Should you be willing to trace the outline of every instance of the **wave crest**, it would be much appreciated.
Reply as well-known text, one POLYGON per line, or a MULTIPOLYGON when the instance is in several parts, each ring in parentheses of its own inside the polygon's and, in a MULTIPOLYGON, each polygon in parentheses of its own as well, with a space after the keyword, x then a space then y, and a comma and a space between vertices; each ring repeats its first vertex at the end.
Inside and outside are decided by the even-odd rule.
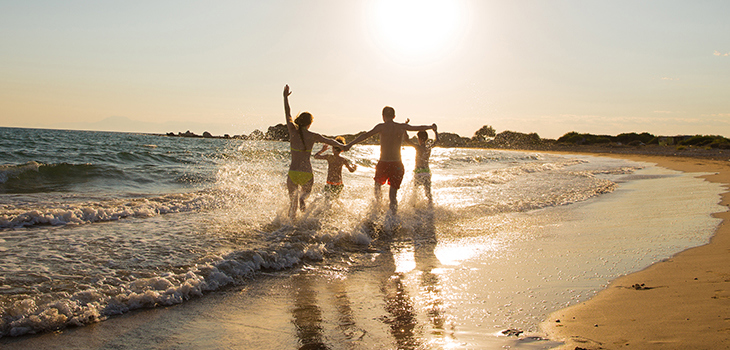
POLYGON ((4 303, 4 307, 0 311, 0 336, 17 336, 61 329, 70 326, 79 326, 100 321, 109 317, 137 309, 178 304, 206 293, 230 286, 242 284, 258 272, 267 271, 281 271, 308 261, 322 261, 331 250, 343 245, 350 247, 353 242, 359 242, 360 247, 366 247, 371 240, 360 237, 362 233, 332 235, 318 235, 316 231, 298 231, 290 226, 286 226, 271 234, 274 242, 265 249, 235 251, 220 257, 215 261, 198 266, 179 274, 170 273, 123 282, 115 278, 101 281, 91 288, 71 294, 61 292, 52 297, 35 298, 31 297, 4 303))
POLYGON ((22 207, 6 206, 0 207, 0 230, 41 225, 63 225, 84 224, 108 221, 114 221, 130 217, 143 218, 164 214, 196 211, 212 207, 218 204, 219 200, 210 193, 202 192, 171 194, 150 198, 120 199, 105 201, 74 204, 49 204, 45 206, 40 206, 29 210, 22 207))

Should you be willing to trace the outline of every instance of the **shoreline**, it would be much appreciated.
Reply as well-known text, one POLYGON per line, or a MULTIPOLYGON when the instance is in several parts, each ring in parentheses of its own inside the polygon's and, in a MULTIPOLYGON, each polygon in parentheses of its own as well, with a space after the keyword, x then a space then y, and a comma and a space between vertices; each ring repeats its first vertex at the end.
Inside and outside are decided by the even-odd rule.
MULTIPOLYGON (((608 287, 587 301, 552 313, 540 326, 550 339, 565 343, 556 349, 657 349, 671 348, 694 349, 730 348, 730 264, 730 211, 714 213, 713 217, 722 219, 711 238, 710 243, 683 251, 664 261, 652 265, 643 270, 612 280, 608 287)), ((549 152, 545 153, 577 153, 654 163, 661 167, 680 171, 706 174, 699 177, 711 182, 720 183, 727 189, 720 195, 720 206, 730 206, 730 161, 714 159, 657 155, 572 152, 549 152)))
MULTIPOLYGON (((136 348, 154 344, 158 348, 235 348, 245 344, 250 348, 270 347, 295 348, 303 342, 343 344, 343 348, 389 347, 393 344, 428 344, 469 348, 546 348, 554 346, 572 349, 617 348, 626 338, 607 340, 577 332, 562 336, 543 332, 558 313, 565 312, 566 302, 555 303, 530 319, 529 329, 511 321, 534 305, 536 300, 553 300, 536 292, 526 292, 539 285, 549 271, 537 268, 531 276, 526 269, 514 269, 515 253, 504 254, 509 259, 455 259, 462 262, 442 264, 436 255, 437 244, 427 244, 389 246, 366 260, 370 262, 348 273, 326 268, 308 268, 271 274, 264 273, 251 283, 216 292, 180 305, 135 311, 89 326, 9 339, 0 339, 0 347, 48 349, 63 347, 98 349, 111 347, 136 348), (572 341, 561 346, 558 339, 572 341), (495 285, 496 281, 509 281, 504 285, 495 285), (257 322, 262 319, 267 320, 266 327, 257 322)), ((589 153, 573 151, 547 153, 623 159, 656 164, 660 167, 690 172, 688 178, 696 172, 707 172, 707 162, 717 162, 727 174, 730 162, 701 159, 589 153)), ((638 212, 629 205, 611 205, 609 200, 605 206, 585 205, 582 214, 573 216, 576 228, 587 227, 585 217, 596 228, 611 236, 612 218, 624 217, 623 226, 632 227, 620 210, 606 210, 614 208, 638 212), (585 214, 600 213, 604 220, 585 214)), ((539 211, 520 216, 532 220, 530 225, 519 219, 513 228, 500 219, 499 231, 495 226, 490 230, 509 234, 529 231, 549 236, 553 215, 541 216, 539 211)), ((627 191, 639 199, 662 198, 673 192, 663 190, 674 186, 638 185, 627 191)), ((589 246, 577 240, 579 231, 568 231, 562 235, 565 239, 552 246, 563 252, 568 240, 586 257, 616 256, 581 250, 589 246)), ((686 205, 668 198, 659 202, 665 205, 663 211, 666 224, 674 219, 670 211, 680 216, 686 205)), ((584 273, 586 259, 576 260, 561 256, 559 271, 584 273)), ((643 279, 623 287, 644 283, 645 287, 638 290, 620 289, 642 294, 670 287, 643 279)), ((616 285, 614 280, 607 288, 606 280, 627 278, 617 273, 603 279, 590 293, 593 298, 616 285)), ((620 241, 655 247, 657 242, 643 235, 627 234, 620 241)), ((704 329, 691 328, 680 345, 696 344, 695 339, 707 335, 704 329)), ((713 203, 720 191, 725 196, 730 179, 726 178, 714 186, 713 197, 702 197, 713 203)), ((522 246, 514 252, 532 252, 546 249, 539 240, 530 240, 530 246, 522 246)), ((651 335, 663 326, 659 323, 645 328, 630 324, 629 332, 643 331, 651 335)), ((436 229, 433 224, 424 226, 415 237, 435 237, 436 229)), ((590 328, 597 323, 604 332, 603 320, 593 321, 580 317, 574 323, 590 328)), ((705 241, 719 225, 718 220, 701 230, 705 241)), ((617 308, 600 303, 592 313, 603 313, 617 308)), ((560 332, 571 315, 560 316, 561 322, 553 324, 560 332)), ((589 299, 589 294, 570 292, 575 296, 570 302, 589 299)), ((651 318, 655 313, 634 308, 623 308, 645 314, 651 318)), ((644 263, 621 271, 629 273, 649 264, 644 263)), ((556 254, 541 253, 546 261, 555 260, 556 254)), ((634 215, 634 224, 644 222, 644 215, 634 215)), ((528 253, 518 261, 538 261, 528 253)), ((638 348, 648 348, 642 343, 626 339, 638 348)), ((665 310, 673 302, 661 296, 665 310)), ((667 230, 657 230, 656 238, 666 235, 667 230)), ((674 347, 672 343, 659 343, 659 348, 674 347)), ((667 257, 681 249, 674 249, 661 257, 667 257)), ((569 211, 557 206, 551 212, 569 211)), ((532 266, 556 266, 538 262, 532 266)), ((712 334, 709 341, 714 345, 716 336, 712 334)))

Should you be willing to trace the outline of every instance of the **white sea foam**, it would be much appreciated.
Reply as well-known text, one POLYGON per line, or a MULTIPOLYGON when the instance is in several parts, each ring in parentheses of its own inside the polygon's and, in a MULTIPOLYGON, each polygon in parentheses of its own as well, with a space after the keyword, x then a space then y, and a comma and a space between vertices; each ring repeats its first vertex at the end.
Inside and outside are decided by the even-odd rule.
POLYGON ((78 326, 102 320, 112 315, 121 314, 135 309, 178 304, 190 299, 250 278, 258 271, 277 271, 290 268, 305 261, 322 261, 330 249, 335 249, 336 245, 354 243, 366 246, 370 241, 360 234, 348 234, 341 232, 336 236, 325 235, 317 236, 316 232, 297 232, 293 226, 283 228, 273 234, 279 241, 264 249, 233 252, 220 257, 215 261, 195 268, 185 273, 175 274, 169 273, 154 277, 137 279, 117 286, 102 286, 88 289, 71 294, 60 293, 51 298, 28 298, 16 301, 4 308, 0 322, 0 336, 8 335, 14 336, 58 329, 68 326, 78 326))
POLYGON ((85 224, 97 222, 112 221, 130 217, 143 218, 164 214, 197 211, 209 208, 219 202, 214 196, 208 193, 197 192, 185 194, 173 194, 155 197, 69 204, 70 203, 55 203, 40 205, 30 208, 23 206, 7 206, 0 207, 0 229, 17 228, 39 225, 54 225, 85 224))

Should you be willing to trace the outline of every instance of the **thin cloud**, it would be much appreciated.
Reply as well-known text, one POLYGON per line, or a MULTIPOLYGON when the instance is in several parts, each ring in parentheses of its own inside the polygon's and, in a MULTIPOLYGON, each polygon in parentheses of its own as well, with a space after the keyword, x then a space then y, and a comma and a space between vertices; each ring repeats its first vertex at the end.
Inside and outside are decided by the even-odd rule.
POLYGON ((680 79, 676 78, 666 77, 662 77, 661 80, 673 81, 677 81, 680 79))
POLYGON ((724 57, 730 56, 730 53, 722 53, 716 50, 715 50, 713 54, 713 55, 718 56, 726 56, 724 57))
POLYGON ((719 117, 723 118, 730 117, 730 113, 715 113, 713 114, 703 114, 702 117, 719 117))
POLYGON ((700 126, 726 127, 730 125, 730 121, 723 117, 730 114, 712 114, 710 115, 701 115, 698 117, 680 117, 668 119, 666 121, 677 125, 700 126))

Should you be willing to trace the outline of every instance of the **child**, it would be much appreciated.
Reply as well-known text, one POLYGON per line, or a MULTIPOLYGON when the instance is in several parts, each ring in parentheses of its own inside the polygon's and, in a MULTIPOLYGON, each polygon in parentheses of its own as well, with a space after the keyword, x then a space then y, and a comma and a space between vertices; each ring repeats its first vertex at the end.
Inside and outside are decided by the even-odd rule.
MULTIPOLYGON (((340 156, 342 150, 340 147, 334 146, 332 155, 322 155, 328 149, 328 145, 326 143, 321 150, 314 155, 315 159, 327 160, 328 164, 328 170, 327 181, 324 190, 327 198, 335 198, 339 196, 344 186, 342 180, 342 167, 345 166, 350 172, 354 172, 358 167, 347 159, 340 156)), ((334 139, 344 145, 345 141, 343 136, 339 136, 334 139)))
POLYGON ((412 142, 405 133, 404 138, 406 143, 412 146, 416 149, 416 154, 414 174, 414 184, 417 186, 422 185, 430 205, 432 205, 431 182, 431 175, 429 165, 429 159, 431 154, 431 150, 439 140, 438 132, 435 125, 433 129, 435 136, 434 142, 429 142, 427 131, 420 131, 417 133, 418 143, 412 142))

